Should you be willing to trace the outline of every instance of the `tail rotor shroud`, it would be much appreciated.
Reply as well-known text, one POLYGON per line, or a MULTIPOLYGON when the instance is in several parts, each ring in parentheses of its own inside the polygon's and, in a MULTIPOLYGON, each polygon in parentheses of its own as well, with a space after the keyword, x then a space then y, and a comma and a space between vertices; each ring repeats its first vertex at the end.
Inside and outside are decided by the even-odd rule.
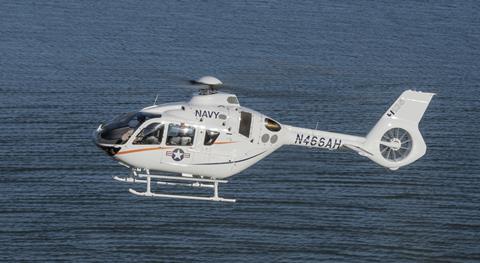
POLYGON ((383 134, 382 138, 379 145, 382 156, 387 160, 395 162, 398 162, 404 159, 409 155, 412 148, 412 138, 410 134, 406 130, 402 128, 392 128, 383 134))

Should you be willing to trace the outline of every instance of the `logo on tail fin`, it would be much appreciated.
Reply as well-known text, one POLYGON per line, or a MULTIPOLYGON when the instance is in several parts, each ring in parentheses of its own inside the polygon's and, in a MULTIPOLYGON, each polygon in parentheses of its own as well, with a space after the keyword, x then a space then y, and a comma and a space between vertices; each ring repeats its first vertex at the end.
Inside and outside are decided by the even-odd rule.
POLYGON ((404 101, 401 97, 392 107, 387 113, 387 116, 390 117, 391 117, 396 114, 405 103, 405 99, 404 101))

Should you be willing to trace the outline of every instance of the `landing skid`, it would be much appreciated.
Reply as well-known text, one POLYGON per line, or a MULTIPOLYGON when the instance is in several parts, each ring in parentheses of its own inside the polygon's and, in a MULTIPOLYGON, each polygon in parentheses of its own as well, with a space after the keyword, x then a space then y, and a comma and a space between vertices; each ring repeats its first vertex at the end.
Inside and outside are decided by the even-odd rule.
POLYGON ((227 180, 223 180, 200 178, 173 176, 156 175, 150 174, 149 170, 145 170, 145 173, 140 173, 143 171, 139 169, 132 169, 132 174, 128 177, 122 177, 114 176, 113 179, 121 182, 146 184, 146 192, 140 192, 133 189, 129 189, 130 193, 140 196, 153 197, 182 199, 199 200, 211 201, 232 202, 236 202, 236 199, 229 199, 218 196, 219 188, 219 183, 227 183, 227 180), (180 195, 155 193, 151 191, 151 183, 159 185, 186 186, 190 187, 209 188, 213 188, 213 196, 208 197, 206 196, 180 195))

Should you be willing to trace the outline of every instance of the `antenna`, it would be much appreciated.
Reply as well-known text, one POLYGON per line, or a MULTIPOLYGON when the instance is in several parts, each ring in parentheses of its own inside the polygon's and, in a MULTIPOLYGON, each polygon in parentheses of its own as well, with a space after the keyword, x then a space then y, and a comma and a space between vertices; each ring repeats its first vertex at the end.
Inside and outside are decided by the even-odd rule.
POLYGON ((157 93, 153 106, 154 105, 158 105, 155 103, 157 103, 158 95, 157 93))

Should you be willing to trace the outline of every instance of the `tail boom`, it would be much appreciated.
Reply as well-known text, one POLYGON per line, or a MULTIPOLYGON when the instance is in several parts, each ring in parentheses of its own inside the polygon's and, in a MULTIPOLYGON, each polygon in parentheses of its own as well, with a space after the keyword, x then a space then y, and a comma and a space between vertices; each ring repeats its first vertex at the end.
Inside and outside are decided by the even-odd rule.
POLYGON ((401 95, 382 117, 365 137, 356 136, 339 133, 308 129, 285 125, 285 134, 283 144, 336 150, 342 147, 350 149, 384 167, 394 170, 411 163, 422 157, 426 152, 426 145, 418 128, 418 125, 432 98, 436 94, 406 90, 401 95))

